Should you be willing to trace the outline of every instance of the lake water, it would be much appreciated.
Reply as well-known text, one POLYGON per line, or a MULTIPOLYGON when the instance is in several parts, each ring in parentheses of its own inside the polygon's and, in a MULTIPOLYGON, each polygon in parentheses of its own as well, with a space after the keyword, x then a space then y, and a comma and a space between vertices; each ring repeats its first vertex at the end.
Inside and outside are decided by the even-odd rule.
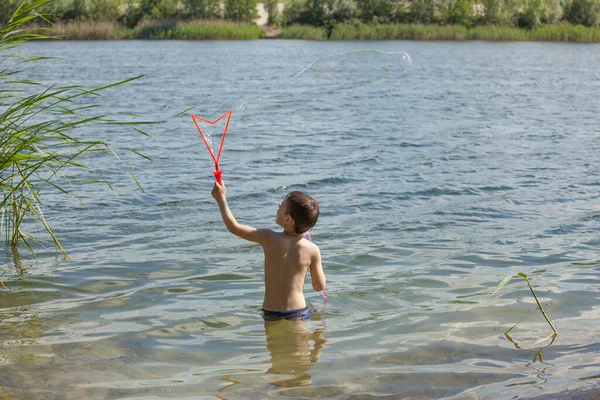
MULTIPOLYGON (((63 263, 51 252, 40 251, 37 262, 23 250, 22 265, 5 264, 1 279, 8 289, 0 292, 0 398, 73 399, 205 399, 322 398, 351 399, 572 398, 585 392, 598 397, 600 386, 600 212, 599 45, 540 43, 432 42, 321 42, 287 41, 227 42, 44 42, 22 46, 21 53, 59 57, 39 64, 27 74, 46 84, 80 84, 91 88, 141 74, 144 78, 107 91, 100 101, 122 120, 132 112, 163 123, 143 127, 153 138, 146 138, 123 126, 102 125, 80 130, 82 136, 107 138, 146 191, 141 193, 117 159, 91 156, 84 161, 111 180, 116 194, 102 185, 74 184, 73 190, 85 202, 47 192, 44 211, 72 258, 63 263), (231 210, 241 223, 275 229, 276 208, 289 190, 303 190, 321 200, 321 217, 311 233, 322 253, 329 294, 327 307, 305 323, 284 322, 265 325, 260 314, 263 291, 262 249, 227 233, 211 195, 213 164, 188 114, 175 116, 193 105, 197 115, 215 119, 236 103, 221 160, 231 210), (275 88, 277 95, 261 97, 274 83, 290 77, 319 57, 364 48, 408 52, 414 62, 409 76, 387 72, 386 80, 333 94, 319 85, 351 85, 377 76, 392 58, 371 56, 317 73, 275 88), (539 342, 551 332, 523 278, 516 278, 489 299, 505 274, 526 272, 559 336, 539 342), (131 154, 128 147, 150 156, 152 162, 131 154), (305 101, 309 86, 315 95, 305 101)), ((307 277, 306 297, 314 309, 323 308, 323 298, 312 290, 307 277)))

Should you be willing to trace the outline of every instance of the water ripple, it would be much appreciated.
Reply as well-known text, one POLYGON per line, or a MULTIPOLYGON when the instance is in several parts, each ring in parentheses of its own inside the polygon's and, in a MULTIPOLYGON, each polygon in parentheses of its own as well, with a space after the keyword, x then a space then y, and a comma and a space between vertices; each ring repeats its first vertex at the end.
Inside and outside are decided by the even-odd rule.
MULTIPOLYGON (((151 115, 168 122, 149 127, 153 140, 144 140, 118 127, 85 130, 91 138, 99 132, 115 147, 147 192, 140 193, 116 160, 90 156, 91 170, 78 172, 72 179, 94 179, 100 171, 110 178, 115 192, 89 185, 78 186, 82 203, 49 191, 44 196, 45 214, 72 257, 64 263, 43 249, 38 261, 24 254, 19 265, 3 265, 0 277, 8 289, 0 292, 0 398, 79 398, 190 397, 243 399, 275 397, 360 399, 377 398, 567 398, 586 390, 596 396, 600 325, 598 238, 600 215, 597 209, 600 143, 597 133, 597 70, 600 60, 594 45, 547 43, 400 43, 416 62, 410 78, 399 85, 301 105, 303 86, 292 87, 277 108, 258 101, 248 105, 249 112, 235 109, 221 161, 231 208, 239 222, 273 229, 277 206, 289 190, 303 190, 320 199, 321 215, 311 235, 321 249, 328 282, 328 304, 306 284, 307 301, 316 314, 304 324, 266 324, 259 315, 263 294, 263 256, 260 247, 229 235, 210 196, 213 166, 188 116, 171 117, 195 104, 197 114, 209 116, 222 99, 290 75, 322 54, 356 49, 353 42, 76 42, 32 43, 22 49, 27 54, 60 56, 31 77, 49 83, 100 85, 143 73, 143 80, 106 93, 104 100, 119 112, 151 115), (538 297, 560 334, 552 341, 538 342, 550 332, 525 281, 517 277, 489 298, 504 275, 525 271, 538 297), (140 149, 157 162, 142 161, 122 149, 140 149)), ((373 42, 370 46, 386 50, 399 43, 373 42)))

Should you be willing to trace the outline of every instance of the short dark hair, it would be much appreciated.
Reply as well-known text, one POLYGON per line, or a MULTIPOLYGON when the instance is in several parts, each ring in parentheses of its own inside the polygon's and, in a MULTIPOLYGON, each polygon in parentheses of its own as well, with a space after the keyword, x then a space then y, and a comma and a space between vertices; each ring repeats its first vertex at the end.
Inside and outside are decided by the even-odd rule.
POLYGON ((284 201, 288 206, 288 211, 290 215, 294 220, 294 230, 296 234, 301 234, 312 228, 317 222, 319 215, 319 204, 317 200, 300 191, 291 191, 286 197, 284 201))

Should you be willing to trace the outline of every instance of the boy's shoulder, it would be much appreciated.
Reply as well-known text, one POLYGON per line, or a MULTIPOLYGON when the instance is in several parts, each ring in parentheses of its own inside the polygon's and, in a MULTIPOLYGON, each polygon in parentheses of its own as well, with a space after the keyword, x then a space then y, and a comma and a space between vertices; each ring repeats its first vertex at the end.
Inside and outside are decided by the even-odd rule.
POLYGON ((271 240, 272 240, 278 237, 279 235, 279 233, 273 230, 265 228, 259 228, 256 230, 264 239, 271 240))
MULTIPOLYGON (((272 239, 289 239, 290 237, 283 232, 279 232, 269 229, 260 229, 264 235, 272 239)), ((298 243, 303 249, 315 251, 319 251, 319 247, 314 243, 310 240, 305 239, 307 238, 302 238, 298 243)))
POLYGON ((320 253, 320 249, 319 248, 315 243, 310 240, 305 239, 304 237, 299 243, 303 248, 306 252, 310 252, 313 255, 317 255, 315 254, 320 253))
POLYGON ((305 238, 304 237, 301 241, 301 243, 305 245, 318 250, 319 249, 318 245, 311 241, 313 240, 308 240, 305 238))

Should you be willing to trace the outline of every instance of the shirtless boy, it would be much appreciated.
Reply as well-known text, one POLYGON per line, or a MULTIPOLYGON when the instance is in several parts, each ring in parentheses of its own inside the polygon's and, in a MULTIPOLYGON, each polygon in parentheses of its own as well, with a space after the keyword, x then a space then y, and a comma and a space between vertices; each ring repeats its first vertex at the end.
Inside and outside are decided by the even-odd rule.
POLYGON ((310 318, 311 314, 307 307, 303 292, 306 273, 310 269, 313 290, 320 291, 325 289, 326 279, 322 268, 320 251, 316 245, 304 237, 305 232, 314 226, 319 216, 318 200, 298 191, 290 192, 279 206, 276 216, 276 223, 284 229, 280 233, 269 229, 258 229, 237 223, 226 202, 226 185, 215 182, 211 193, 219 207, 223 221, 230 232, 246 240, 258 243, 263 247, 265 259, 265 294, 263 304, 263 315, 265 319, 299 318, 306 319, 310 318))

